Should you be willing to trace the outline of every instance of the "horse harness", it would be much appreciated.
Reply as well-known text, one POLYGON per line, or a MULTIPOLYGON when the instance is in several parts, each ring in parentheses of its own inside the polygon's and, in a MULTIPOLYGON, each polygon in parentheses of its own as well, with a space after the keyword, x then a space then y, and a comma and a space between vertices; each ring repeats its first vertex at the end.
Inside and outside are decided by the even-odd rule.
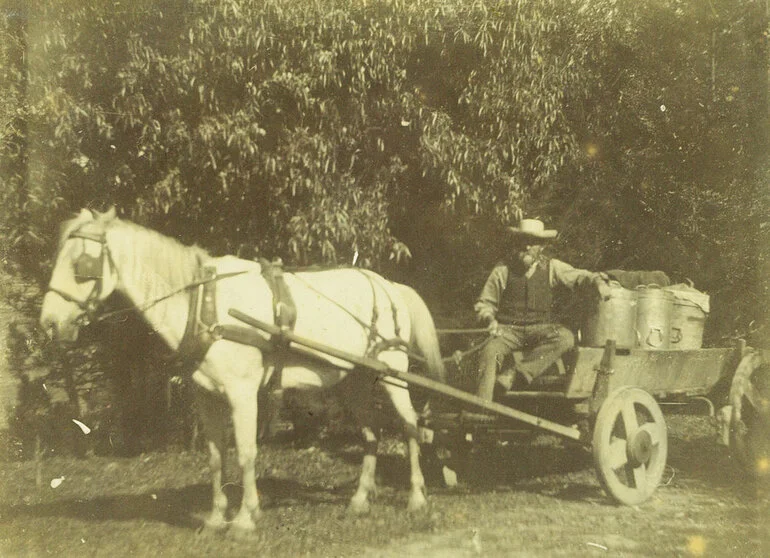
MULTIPOLYGON (((220 279, 234 274, 218 274, 214 266, 205 265, 201 267, 195 288, 191 290, 187 323, 178 352, 179 357, 190 370, 195 369, 205 357, 211 345, 217 340, 226 339, 238 342, 241 338, 238 334, 242 326, 220 324, 217 319, 216 282, 220 279)), ((283 270, 280 261, 272 262, 262 259, 260 261, 262 275, 266 281, 273 295, 273 305, 274 323, 283 329, 293 329, 296 319, 296 307, 290 292, 283 278, 283 270)), ((289 343, 279 336, 274 336, 258 347, 263 350, 269 350, 274 354, 275 369, 271 380, 279 378, 289 343)))
POLYGON ((400 326, 398 322, 398 312, 395 304, 392 298, 388 294, 394 325, 394 337, 390 339, 386 338, 378 331, 377 324, 379 317, 379 313, 377 303, 377 295, 374 281, 370 275, 359 269, 358 271, 367 279, 372 291, 372 307, 371 320, 369 324, 367 323, 337 301, 315 288, 311 284, 298 278, 306 287, 327 300, 345 312, 358 323, 365 330, 369 331, 365 356, 375 358, 382 351, 395 347, 404 347, 405 344, 400 337, 400 326))
MULTIPOLYGON (((68 234, 67 239, 78 238, 83 240, 84 250, 75 260, 73 265, 75 282, 79 284, 94 280, 94 286, 84 301, 66 292, 49 285, 47 290, 56 293, 64 299, 77 305, 84 312, 83 316, 88 324, 93 321, 103 321, 111 317, 134 309, 124 308, 96 316, 103 288, 104 270, 105 260, 117 272, 117 268, 108 245, 104 231, 98 233, 83 231, 82 226, 68 234), (96 242, 102 246, 98 256, 93 256, 85 251, 85 240, 96 242)), ((209 276, 204 272, 201 276, 190 284, 185 285, 148 302, 136 310, 142 312, 163 301, 182 292, 190 290, 196 293, 200 292, 201 288, 212 282, 229 277, 245 273, 245 271, 234 272, 216 275, 215 269, 213 275, 209 276)))
MULTIPOLYGON (((242 271, 219 274, 214 266, 202 265, 194 282, 152 301, 137 310, 142 311, 183 291, 190 291, 188 319, 178 351, 178 358, 191 369, 195 369, 202 361, 214 341, 222 338, 238 341, 242 338, 237 332, 242 326, 218 324, 216 304, 216 283, 222 279, 246 273, 242 271)), ((67 237, 83 239, 84 249, 74 262, 74 278, 77 283, 94 282, 92 290, 84 301, 49 285, 48 290, 77 305, 82 311, 85 323, 100 320, 128 310, 122 309, 96 317, 103 286, 105 262, 109 262, 113 269, 117 270, 107 243, 105 232, 87 232, 80 227, 71 232, 67 237), (85 249, 85 241, 93 241, 102 245, 98 256, 91 255, 85 249)), ((261 272, 273 295, 274 323, 282 329, 293 330, 297 317, 297 310, 289 289, 284 280, 282 263, 278 260, 271 262, 260 258, 261 272)), ((372 316, 369 325, 338 302, 303 281, 306 286, 344 311, 368 331, 368 344, 366 355, 376 357, 379 352, 404 344, 399 335, 400 330, 395 303, 390 299, 395 335, 393 339, 387 339, 379 333, 376 325, 379 318, 374 281, 369 275, 359 270, 368 280, 372 290, 372 316)), ((284 336, 273 336, 258 348, 273 352, 275 363, 274 379, 279 378, 288 349, 288 343, 284 336)))
MULTIPOLYGON (((218 323, 215 283, 224 276, 218 274, 214 266, 202 266, 195 290, 191 291, 187 324, 178 353, 189 369, 196 369, 215 340, 224 339, 243 343, 243 326, 218 323)), ((283 266, 280 260, 271 261, 260 259, 261 272, 272 293, 274 323, 283 330, 292 331, 296 322, 297 309, 288 286, 285 281, 283 266)), ((372 278, 365 274, 372 288, 372 319, 368 324, 338 302, 295 275, 304 285, 344 311, 369 332, 366 356, 376 356, 379 352, 395 347, 403 347, 404 343, 399 336, 400 329, 395 303, 390 300, 394 323, 395 339, 387 339, 379 333, 376 324, 379 318, 377 307, 376 291, 372 278)), ((275 368, 268 384, 280 384, 280 376, 289 348, 289 343, 285 336, 274 335, 257 344, 259 349, 270 352, 273 356, 275 368)), ((249 336, 249 343, 254 343, 254 338, 249 336)))

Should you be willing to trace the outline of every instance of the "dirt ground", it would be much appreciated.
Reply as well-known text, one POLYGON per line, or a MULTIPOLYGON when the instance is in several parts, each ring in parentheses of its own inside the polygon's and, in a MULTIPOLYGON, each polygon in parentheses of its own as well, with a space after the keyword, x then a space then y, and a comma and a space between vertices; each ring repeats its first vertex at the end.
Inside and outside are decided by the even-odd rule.
MULTIPOLYGON (((96 457, 80 460, 57 457, 42 462, 42 485, 37 488, 34 462, 5 462, 0 469, 0 555, 5 556, 291 556, 418 556, 422 558, 459 556, 770 556, 770 490, 744 477, 713 439, 712 418, 669 416, 670 452, 664 483, 649 501, 638 507, 616 507, 602 491, 594 473, 590 453, 549 436, 475 450, 467 473, 456 488, 432 488, 430 511, 413 517, 405 513, 408 475, 403 443, 389 438, 382 444, 378 470, 380 490, 368 517, 348 517, 345 504, 353 492, 362 455, 361 447, 349 439, 326 439, 300 450, 280 438, 261 447, 258 463, 263 512, 257 532, 244 538, 200 531, 200 522, 210 504, 206 456, 202 453, 153 453, 130 459, 96 457)), ((236 504, 239 494, 237 475, 230 473, 228 490, 236 504)))

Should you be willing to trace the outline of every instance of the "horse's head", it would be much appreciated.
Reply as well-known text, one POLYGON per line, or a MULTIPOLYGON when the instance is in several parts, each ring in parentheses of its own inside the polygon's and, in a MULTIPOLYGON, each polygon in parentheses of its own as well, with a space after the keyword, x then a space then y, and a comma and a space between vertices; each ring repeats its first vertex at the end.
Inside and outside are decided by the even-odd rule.
POLYGON ((43 301, 40 323, 51 338, 64 342, 76 341, 80 326, 87 324, 99 306, 117 287, 117 271, 111 258, 106 236, 108 224, 116 218, 114 207, 105 213, 99 213, 83 209, 77 217, 64 223, 59 242, 59 248, 49 285, 43 301))

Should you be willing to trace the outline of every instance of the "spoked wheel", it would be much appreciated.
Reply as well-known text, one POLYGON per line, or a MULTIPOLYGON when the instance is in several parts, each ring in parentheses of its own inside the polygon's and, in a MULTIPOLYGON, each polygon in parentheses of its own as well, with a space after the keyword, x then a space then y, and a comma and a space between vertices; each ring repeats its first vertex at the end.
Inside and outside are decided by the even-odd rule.
POLYGON ((624 387, 610 394, 599 409, 593 435, 593 450, 594 462, 600 482, 607 493, 619 503, 627 505, 636 505, 648 499, 657 487, 663 475, 667 457, 667 431, 663 415, 657 402, 647 391, 633 387, 624 387))
POLYGON ((731 389, 730 399, 733 407, 732 411, 730 435, 730 446, 750 474, 759 478, 770 478, 770 364, 762 363, 756 355, 751 355, 751 360, 747 358, 746 366, 741 365, 736 372, 731 389))

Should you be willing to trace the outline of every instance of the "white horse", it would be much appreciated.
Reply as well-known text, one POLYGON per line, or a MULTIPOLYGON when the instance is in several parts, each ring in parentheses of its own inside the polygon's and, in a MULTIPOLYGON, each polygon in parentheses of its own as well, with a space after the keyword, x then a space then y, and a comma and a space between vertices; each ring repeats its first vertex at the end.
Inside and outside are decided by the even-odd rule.
MULTIPOLYGON (((185 246, 173 239, 116 217, 114 208, 103 214, 85 210, 62 225, 58 254, 41 311, 41 326, 57 341, 75 342, 80 327, 98 315, 100 303, 116 290, 124 294, 172 349, 178 350, 190 315, 190 286, 198 280, 202 266, 214 266, 220 277, 214 281, 218 323, 243 325, 227 314, 233 308, 269 324, 274 324, 274 295, 257 262, 230 257, 214 258, 198 247, 185 246)), ((208 527, 253 530, 260 511, 255 472, 258 392, 270 379, 278 356, 250 345, 221 339, 213 342, 192 377, 199 386, 198 407, 209 443, 214 508, 205 521, 208 527), (231 522, 226 521, 227 499, 221 484, 228 406, 232 418, 243 483, 242 505, 231 522)), ((433 321, 422 299, 409 287, 388 282, 373 272, 356 269, 339 269, 283 275, 296 307, 295 334, 359 356, 372 350, 373 340, 397 340, 422 354, 430 375, 443 381, 444 371, 433 321)), ((318 388, 334 385, 353 369, 351 364, 328 356, 320 359, 289 351, 282 359, 281 387, 318 388)), ((405 424, 411 470, 411 489, 407 508, 412 511, 426 507, 425 484, 420 467, 416 416, 405 383, 391 378, 381 384, 405 424)), ((369 495, 375 488, 376 438, 372 429, 364 425, 365 455, 358 487, 350 503, 351 512, 367 512, 369 495)), ((402 348, 386 342, 374 356, 399 372, 408 369, 408 355, 402 348)))

